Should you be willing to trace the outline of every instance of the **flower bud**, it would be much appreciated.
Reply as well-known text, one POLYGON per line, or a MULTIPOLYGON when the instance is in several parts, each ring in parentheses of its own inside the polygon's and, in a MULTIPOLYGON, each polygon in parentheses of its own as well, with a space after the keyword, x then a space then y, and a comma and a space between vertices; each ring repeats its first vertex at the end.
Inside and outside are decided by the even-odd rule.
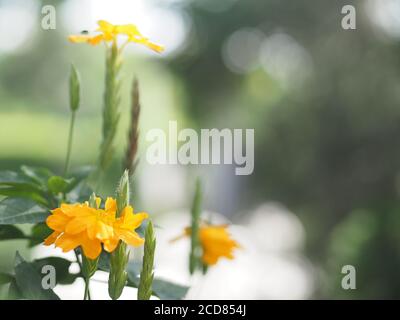
POLYGON ((116 199, 117 203, 117 218, 121 215, 124 208, 129 205, 130 190, 129 181, 129 171, 125 170, 120 180, 119 185, 117 191, 116 199))
POLYGON ((79 75, 77 71, 73 65, 71 65, 70 77, 69 82, 70 103, 70 109, 74 112, 79 108, 80 100, 80 84, 79 75))

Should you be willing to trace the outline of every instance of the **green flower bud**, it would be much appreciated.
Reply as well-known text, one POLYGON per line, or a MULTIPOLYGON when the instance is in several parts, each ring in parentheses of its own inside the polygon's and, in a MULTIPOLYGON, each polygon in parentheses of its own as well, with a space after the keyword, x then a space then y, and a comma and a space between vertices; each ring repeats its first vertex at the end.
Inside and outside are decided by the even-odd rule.
POLYGON ((117 218, 121 215, 124 208, 129 205, 130 200, 130 196, 129 175, 129 171, 125 170, 120 180, 119 185, 117 191, 116 199, 117 203, 117 218))
MULTIPOLYGON (((110 271, 108 283, 109 286, 108 289, 110 297, 114 300, 118 299, 122 293, 127 281, 127 275, 126 268, 129 258, 129 251, 127 254, 127 247, 125 243, 120 241, 116 249, 111 253, 110 260, 110 271)), ((116 216, 119 217, 122 213, 123 209, 129 204, 129 175, 126 169, 121 178, 117 191, 116 199, 117 205, 117 211, 116 216)))
POLYGON ((79 75, 77 71, 73 65, 71 65, 70 77, 69 82, 70 103, 70 107, 73 112, 74 112, 79 109, 80 99, 80 84, 79 75))
POLYGON ((150 220, 146 228, 145 237, 144 252, 142 268, 140 276, 140 282, 138 288, 138 300, 149 300, 151 296, 152 292, 152 286, 154 275, 153 271, 154 263, 154 257, 156 245, 156 240, 154 235, 153 226, 150 220))

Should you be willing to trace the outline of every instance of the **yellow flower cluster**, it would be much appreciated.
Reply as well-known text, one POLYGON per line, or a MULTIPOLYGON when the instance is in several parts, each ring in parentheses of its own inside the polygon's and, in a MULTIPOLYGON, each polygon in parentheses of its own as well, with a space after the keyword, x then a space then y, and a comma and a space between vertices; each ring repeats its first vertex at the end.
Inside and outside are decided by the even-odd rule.
POLYGON ((164 47, 160 45, 156 44, 152 42, 141 34, 136 26, 132 24, 120 25, 114 25, 104 20, 101 20, 97 22, 99 27, 96 31, 100 32, 99 34, 91 36, 86 34, 74 35, 69 36, 69 40, 74 43, 88 43, 92 45, 96 45, 102 42, 115 42, 119 34, 127 37, 126 44, 130 42, 141 44, 159 53, 164 51, 164 47))
MULTIPOLYGON (((209 265, 215 265, 220 258, 224 257, 228 259, 234 259, 233 252, 235 248, 240 248, 239 244, 234 240, 230 236, 227 229, 228 225, 202 225, 199 229, 199 236, 200 242, 202 249, 202 260, 204 264, 209 265)), ((191 228, 189 227, 184 229, 184 234, 172 240, 173 242, 185 236, 189 237, 191 234, 191 228)))
POLYGON ((238 243, 231 238, 227 230, 227 225, 217 225, 215 226, 204 226, 200 227, 199 232, 199 236, 203 251, 202 259, 205 264, 210 265, 215 265, 222 256, 229 259, 234 259, 233 250, 239 247, 238 243))
POLYGON ((45 241, 45 245, 49 245, 54 244, 65 252, 81 247, 85 256, 91 259, 96 259, 100 254, 103 246, 105 251, 110 252, 115 250, 120 240, 132 246, 141 246, 145 241, 134 230, 138 228, 144 219, 148 218, 148 213, 140 213, 134 214, 131 206, 125 207, 120 217, 116 217, 117 208, 115 199, 111 198, 107 198, 104 209, 100 209, 100 198, 96 199, 97 208, 90 207, 88 203, 80 204, 63 204, 58 208, 52 210, 52 214, 46 220, 47 225, 54 231, 45 241))

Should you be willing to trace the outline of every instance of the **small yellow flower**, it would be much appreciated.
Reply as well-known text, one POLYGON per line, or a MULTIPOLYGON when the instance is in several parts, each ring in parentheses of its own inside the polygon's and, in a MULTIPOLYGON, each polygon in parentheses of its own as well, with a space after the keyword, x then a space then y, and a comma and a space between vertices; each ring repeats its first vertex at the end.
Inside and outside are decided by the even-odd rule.
MULTIPOLYGON (((234 258, 233 254, 233 250, 240 247, 238 243, 230 237, 227 229, 228 225, 202 225, 199 229, 199 236, 202 249, 202 260, 204 264, 209 265, 215 265, 220 258, 224 257, 230 259, 234 258)), ((185 228, 184 234, 172 240, 173 241, 180 239, 183 236, 191 236, 191 228, 185 228)))
MULTIPOLYGON (((87 258, 95 259, 100 255, 102 248, 101 243, 106 251, 110 252, 114 251, 120 240, 121 240, 132 246, 140 246, 145 242, 134 230, 139 227, 143 220, 149 216, 145 213, 134 214, 132 206, 127 206, 120 217, 116 219, 116 201, 112 198, 107 198, 104 209, 95 208, 89 207, 88 203, 80 204, 63 204, 58 208, 52 210, 52 214, 47 218, 46 223, 54 232, 45 240, 44 244, 49 245, 54 244, 65 252, 81 247, 84 254, 87 258)), ((97 207, 100 207, 100 198, 96 198, 97 207)))
POLYGON ((156 44, 152 42, 141 34, 136 26, 132 24, 120 25, 114 25, 104 20, 97 21, 99 27, 95 30, 101 33, 93 36, 85 35, 73 35, 69 36, 69 40, 74 43, 88 43, 92 45, 96 45, 102 42, 116 42, 118 35, 123 35, 127 37, 126 43, 121 47, 124 47, 127 43, 132 42, 144 45, 154 51, 160 53, 164 51, 164 47, 160 45, 156 44))

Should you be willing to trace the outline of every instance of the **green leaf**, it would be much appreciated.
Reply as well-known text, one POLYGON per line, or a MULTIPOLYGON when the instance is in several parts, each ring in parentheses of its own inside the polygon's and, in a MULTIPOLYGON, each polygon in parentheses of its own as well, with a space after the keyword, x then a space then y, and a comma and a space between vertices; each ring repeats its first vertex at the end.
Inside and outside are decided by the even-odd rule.
POLYGON ((28 199, 20 198, 7 198, 0 201, 0 224, 17 224, 32 223, 43 222, 50 213, 44 208, 38 205, 33 201, 28 199))
POLYGON ((52 289, 44 289, 42 286, 42 276, 40 272, 38 272, 33 263, 28 263, 21 257, 17 250, 16 257, 16 261, 14 270, 15 274, 16 284, 24 298, 34 300, 59 300, 59 298, 52 289))
POLYGON ((42 195, 41 191, 38 189, 29 185, 21 184, 17 184, 13 186, 1 186, 0 184, 0 195, 6 196, 9 197, 19 197, 31 199, 38 203, 39 203, 46 206, 48 205, 47 201, 42 195))
POLYGON ((56 271, 56 284, 72 284, 79 275, 80 274, 73 274, 69 273, 69 269, 71 265, 71 261, 60 257, 46 257, 48 258, 37 259, 32 262, 36 270, 41 274, 42 267, 46 265, 50 265, 54 267, 56 271))
POLYGON ((8 299, 15 300, 20 299, 24 299, 24 297, 21 291, 18 286, 15 278, 13 278, 10 283, 9 289, 8 292, 8 299))
POLYGON ((160 298, 162 300, 179 300, 184 298, 189 288, 185 286, 178 285, 161 279, 154 279, 153 284, 153 294, 160 298))
POLYGON ((47 184, 48 189, 54 194, 57 195, 57 194, 66 192, 69 186, 69 184, 73 181, 70 179, 64 179, 63 177, 59 176, 52 176, 48 179, 47 184))
POLYGON ((15 278, 11 275, 6 273, 0 273, 0 285, 5 285, 3 284, 11 283, 11 281, 15 278))
POLYGON ((0 171, 0 185, 7 185, 26 184, 32 184, 32 181, 24 175, 18 172, 10 171, 0 171))
POLYGON ((21 169, 22 174, 38 185, 39 185, 44 188, 47 188, 47 183, 49 178, 54 175, 51 171, 45 168, 41 168, 26 166, 22 166, 21 169))
POLYGON ((47 225, 46 223, 40 223, 36 224, 32 227, 31 234, 29 238, 30 240, 28 246, 32 247, 41 243, 53 232, 47 225))
POLYGON ((25 234, 18 228, 16 226, 10 225, 0 225, 0 240, 8 240, 21 239, 25 239, 27 238, 25 234))

